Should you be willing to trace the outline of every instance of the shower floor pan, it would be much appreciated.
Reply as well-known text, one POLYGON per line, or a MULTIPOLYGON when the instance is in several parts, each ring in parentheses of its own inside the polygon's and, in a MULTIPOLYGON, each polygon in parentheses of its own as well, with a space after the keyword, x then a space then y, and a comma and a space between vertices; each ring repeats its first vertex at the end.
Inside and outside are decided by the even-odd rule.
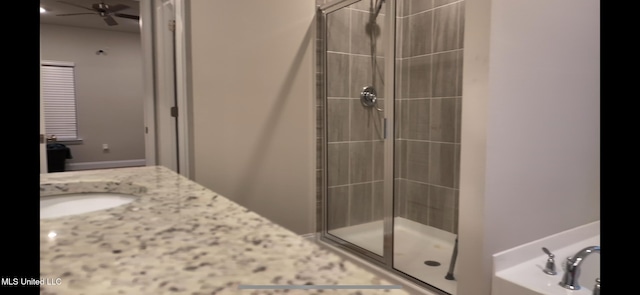
MULTIPOLYGON (((413 277, 451 294, 456 294, 456 281, 444 279, 448 271, 456 235, 451 233, 428 226, 397 216, 394 220, 394 268, 413 277), (425 261, 433 266, 427 265, 425 261)), ((357 245, 379 255, 383 254, 383 221, 377 221, 368 223, 351 226, 329 231, 330 234, 357 245)))

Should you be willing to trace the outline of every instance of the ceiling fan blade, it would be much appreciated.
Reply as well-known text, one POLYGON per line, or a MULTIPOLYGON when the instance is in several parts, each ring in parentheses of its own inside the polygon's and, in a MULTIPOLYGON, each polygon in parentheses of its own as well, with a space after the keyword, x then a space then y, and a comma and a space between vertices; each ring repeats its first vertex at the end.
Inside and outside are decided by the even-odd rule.
POLYGON ((135 15, 126 14, 118 13, 114 13, 114 16, 125 18, 136 20, 139 20, 139 16, 135 15))
POLYGON ((88 10, 94 11, 94 9, 87 7, 82 6, 77 4, 64 1, 56 1, 58 2, 73 6, 88 10))
POLYGON ((80 15, 96 14, 98 13, 68 13, 66 14, 58 14, 55 16, 65 16, 80 15))
POLYGON ((112 17, 108 15, 103 18, 106 23, 110 26, 118 25, 118 24, 112 17))
POLYGON ((111 12, 115 12, 123 10, 129 8, 129 6, 122 4, 116 4, 114 5, 110 5, 108 10, 111 12))

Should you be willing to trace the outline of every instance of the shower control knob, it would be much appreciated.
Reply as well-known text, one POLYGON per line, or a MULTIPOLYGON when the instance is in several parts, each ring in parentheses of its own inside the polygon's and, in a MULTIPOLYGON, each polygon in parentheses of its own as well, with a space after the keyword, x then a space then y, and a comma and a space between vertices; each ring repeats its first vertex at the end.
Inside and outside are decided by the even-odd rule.
POLYGON ((555 264, 555 258, 554 260, 555 255, 550 252, 546 247, 542 247, 543 252, 547 254, 548 256, 543 272, 549 275, 555 275, 557 274, 555 264))
POLYGON ((378 107, 377 106, 377 93, 374 87, 372 86, 366 86, 368 87, 364 87, 360 95, 361 102, 363 106, 375 108, 377 111, 382 112, 383 110, 378 107))
POLYGON ((361 93, 361 102, 364 106, 368 107, 372 107, 376 105, 377 101, 377 93, 375 89, 371 86, 366 86, 368 87, 364 87, 361 93))

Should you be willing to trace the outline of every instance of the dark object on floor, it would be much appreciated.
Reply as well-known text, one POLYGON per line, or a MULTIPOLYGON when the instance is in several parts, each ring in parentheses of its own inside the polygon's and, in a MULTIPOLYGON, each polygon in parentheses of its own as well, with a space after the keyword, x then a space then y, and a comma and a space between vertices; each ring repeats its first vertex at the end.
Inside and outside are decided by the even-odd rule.
POLYGON ((71 159, 72 157, 70 149, 66 145, 58 143, 47 143, 47 164, 48 172, 64 172, 65 170, 66 159, 71 159))

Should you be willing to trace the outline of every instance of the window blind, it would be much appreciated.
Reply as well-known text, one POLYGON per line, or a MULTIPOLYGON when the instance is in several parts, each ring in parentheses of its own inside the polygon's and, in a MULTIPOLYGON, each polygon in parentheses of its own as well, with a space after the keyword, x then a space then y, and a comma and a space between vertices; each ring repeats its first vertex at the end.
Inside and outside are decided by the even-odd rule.
POLYGON ((76 106, 74 67, 72 63, 54 62, 43 62, 41 68, 42 93, 43 97, 45 121, 45 131, 47 136, 55 135, 58 140, 78 140, 76 106))

